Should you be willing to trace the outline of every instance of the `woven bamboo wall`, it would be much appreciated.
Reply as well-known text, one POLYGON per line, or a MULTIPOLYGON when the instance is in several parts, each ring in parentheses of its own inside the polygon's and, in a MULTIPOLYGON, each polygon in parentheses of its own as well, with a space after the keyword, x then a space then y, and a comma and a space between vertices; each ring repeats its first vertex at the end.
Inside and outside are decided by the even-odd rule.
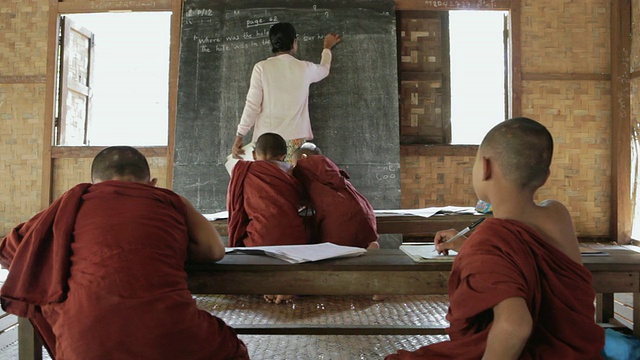
MULTIPOLYGON (((576 81, 540 80, 542 81, 523 81, 522 114, 538 120, 550 129, 556 144, 550 179, 537 195, 539 199, 554 198, 564 203, 569 209, 579 236, 600 236, 608 234, 611 202, 611 89, 609 81, 586 80, 576 81)), ((524 74, 610 74, 610 5, 608 0, 595 0, 572 2, 525 0, 522 6, 522 68, 524 74)))
POLYGON ((47 23, 47 1, 3 1, 0 7, 0 235, 7 233, 10 229, 40 210, 42 150, 44 127, 44 112, 46 61, 47 23))
POLYGON ((521 24, 522 28, 522 69, 524 73, 570 73, 591 74, 610 73, 610 0, 561 1, 555 0, 522 0, 521 24))
POLYGON ((537 194, 540 199, 551 198, 561 201, 567 206, 574 220, 576 230, 579 236, 599 236, 608 234, 611 192, 611 150, 610 111, 611 97, 609 82, 587 81, 528 81, 523 83, 523 115, 536 119, 548 127, 554 138, 555 146, 550 178, 547 183, 537 194))
MULTIPOLYGON (((66 158, 62 159, 55 159, 53 166, 53 199, 57 198, 64 192, 79 183, 91 181, 90 170, 91 164, 93 159, 87 158, 66 158)), ((166 188, 167 158, 151 157, 146 159, 148 160, 151 172, 151 176, 159 179, 156 186, 166 188)))
POLYGON ((472 179, 471 173, 474 160, 474 156, 402 156, 401 161, 402 176, 401 180, 402 208, 416 208, 453 205, 460 206, 475 206, 477 199, 471 183, 472 179))

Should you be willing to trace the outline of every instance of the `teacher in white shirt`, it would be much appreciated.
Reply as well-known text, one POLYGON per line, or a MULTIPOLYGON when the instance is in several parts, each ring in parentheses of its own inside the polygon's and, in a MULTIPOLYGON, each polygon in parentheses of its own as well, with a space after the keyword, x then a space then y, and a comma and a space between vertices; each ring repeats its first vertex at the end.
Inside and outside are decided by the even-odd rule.
POLYGON ((250 129, 254 127, 252 141, 256 140, 262 133, 271 132, 281 135, 287 142, 288 151, 287 160, 296 149, 306 141, 313 139, 308 108, 309 85, 322 80, 329 74, 332 56, 331 49, 342 40, 339 34, 330 33, 325 36, 320 64, 296 59, 293 55, 297 50, 297 37, 295 29, 291 23, 277 23, 270 28, 269 35, 274 56, 259 62, 254 66, 245 105, 232 149, 232 155, 237 158, 244 153, 243 146, 243 139, 250 129))

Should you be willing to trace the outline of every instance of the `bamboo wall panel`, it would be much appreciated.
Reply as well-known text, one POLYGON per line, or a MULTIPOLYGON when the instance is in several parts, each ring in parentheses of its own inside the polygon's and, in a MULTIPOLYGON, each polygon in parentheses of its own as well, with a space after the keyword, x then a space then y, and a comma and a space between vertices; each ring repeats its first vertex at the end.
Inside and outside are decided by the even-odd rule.
POLYGON ((0 84, 0 227, 0 235, 4 235, 17 224, 24 221, 40 210, 41 168, 45 88, 45 84, 0 84))
POLYGON ((416 208, 453 205, 458 206, 475 206, 477 199, 472 186, 472 169, 475 156, 402 156, 401 161, 402 176, 401 180, 402 208, 416 208))
POLYGON ((583 81, 577 82, 556 81, 536 82, 525 81, 523 85, 523 115, 537 120, 549 128, 554 138, 555 145, 550 178, 547 183, 537 194, 539 199, 552 198, 563 202, 568 208, 573 218, 578 236, 600 236, 608 234, 609 229, 611 178, 611 124, 610 116, 611 88, 608 82, 583 81))
POLYGON ((521 18, 522 30, 522 73, 582 73, 591 74, 610 73, 610 0, 563 1, 550 0, 523 0, 521 18))
POLYGON ((46 59, 48 16, 47 10, 48 6, 47 1, 30 1, 2 1, 0 8, 0 76, 25 76, 44 75, 46 71, 46 59))
MULTIPOLYGON (((93 159, 89 158, 63 158, 59 159, 55 159, 53 163, 53 198, 56 199, 63 193, 72 187, 79 183, 91 181, 90 170, 93 159)), ((150 167, 151 176, 158 179, 157 187, 166 188, 166 184, 167 162, 166 158, 151 157, 147 159, 150 167)))

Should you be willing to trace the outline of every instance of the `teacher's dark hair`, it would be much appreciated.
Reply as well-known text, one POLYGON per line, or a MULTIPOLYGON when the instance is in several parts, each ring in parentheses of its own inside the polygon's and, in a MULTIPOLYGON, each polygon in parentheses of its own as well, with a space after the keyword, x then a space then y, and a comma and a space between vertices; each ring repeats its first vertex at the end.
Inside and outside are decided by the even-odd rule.
POLYGON ((293 47, 293 43, 297 36, 296 31, 294 27, 291 23, 281 22, 273 25, 270 29, 269 33, 269 37, 272 47, 272 52, 274 53, 290 51, 293 47))
POLYGON ((134 148, 129 146, 112 146, 104 149, 97 154, 92 163, 91 172, 92 181, 95 183, 102 181, 112 180, 116 179, 137 182, 145 182, 150 180, 150 171, 148 163, 145 157, 141 152, 134 148))

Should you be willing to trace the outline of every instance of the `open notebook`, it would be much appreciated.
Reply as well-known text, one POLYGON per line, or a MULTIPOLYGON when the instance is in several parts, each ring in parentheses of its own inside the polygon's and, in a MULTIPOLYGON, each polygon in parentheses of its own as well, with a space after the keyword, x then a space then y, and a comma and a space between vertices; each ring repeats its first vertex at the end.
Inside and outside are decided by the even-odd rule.
POLYGON ((435 245, 426 243, 422 244, 404 244, 400 245, 400 249, 410 257, 416 262, 444 261, 452 261, 457 253, 454 251, 449 250, 449 255, 440 255, 435 249, 435 245))
POLYGON ((300 263, 316 261, 334 258, 359 256, 367 252, 362 248, 337 245, 332 243, 319 243, 321 244, 301 245, 287 245, 271 246, 249 247, 236 247, 226 248, 226 252, 239 252, 249 254, 260 254, 274 257, 292 263, 300 263))

